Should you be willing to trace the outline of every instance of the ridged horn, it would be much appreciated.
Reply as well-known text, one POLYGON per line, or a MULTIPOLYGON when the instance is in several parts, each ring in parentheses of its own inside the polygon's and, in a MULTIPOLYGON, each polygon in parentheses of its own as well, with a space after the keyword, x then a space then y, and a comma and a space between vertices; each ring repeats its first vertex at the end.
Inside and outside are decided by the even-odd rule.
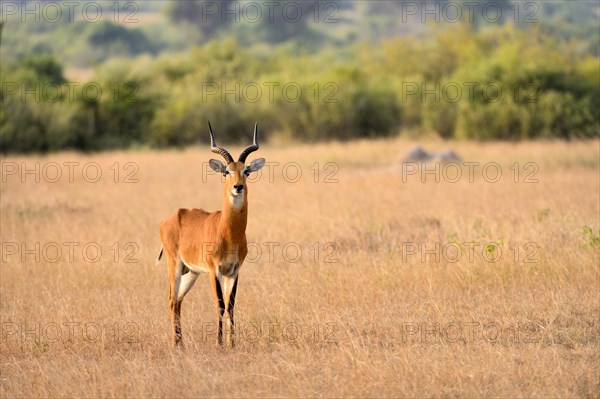
POLYGON ((258 138, 257 125, 257 121, 255 124, 253 138, 253 144, 245 148, 240 155, 238 159, 238 163, 239 162, 245 163, 247 156, 251 153, 258 150, 259 149, 258 138))
POLYGON ((234 162, 233 158, 227 150, 223 148, 216 145, 216 143, 210 122, 209 120, 208 123, 211 140, 211 152, 219 154, 224 157, 227 162, 227 164, 234 162))

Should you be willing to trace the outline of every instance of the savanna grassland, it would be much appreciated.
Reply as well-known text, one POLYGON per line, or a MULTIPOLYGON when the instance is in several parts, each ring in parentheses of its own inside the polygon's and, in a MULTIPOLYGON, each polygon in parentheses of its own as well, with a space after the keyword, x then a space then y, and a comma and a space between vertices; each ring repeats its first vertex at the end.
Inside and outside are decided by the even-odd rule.
POLYGON ((234 350, 215 348, 215 307, 206 276, 201 277, 183 303, 182 318, 185 349, 172 349, 169 334, 168 292, 166 262, 154 265, 160 246, 158 223, 180 207, 221 208, 222 177, 208 173, 209 143, 185 150, 120 152, 93 154, 60 153, 46 156, 2 157, 0 318, 1 324, 0 396, 5 397, 312 397, 316 396, 405 397, 600 397, 600 346, 599 249, 600 207, 600 141, 495 143, 429 141, 423 144, 429 150, 454 149, 468 165, 439 168, 440 177, 400 167, 395 160, 413 145, 407 138, 313 145, 265 145, 254 155, 275 163, 249 186, 249 259, 241 270, 236 309, 237 345, 234 350))

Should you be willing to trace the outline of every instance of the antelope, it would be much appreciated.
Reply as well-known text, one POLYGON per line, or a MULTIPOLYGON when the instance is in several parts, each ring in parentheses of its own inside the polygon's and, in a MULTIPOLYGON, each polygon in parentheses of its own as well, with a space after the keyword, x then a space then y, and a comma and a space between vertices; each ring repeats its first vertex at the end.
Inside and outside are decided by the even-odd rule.
POLYGON ((265 164, 265 158, 254 159, 249 165, 244 164, 249 154, 259 150, 257 124, 254 125, 253 144, 243 149, 236 163, 227 150, 217 146, 210 121, 209 128, 212 152, 220 155, 225 159, 226 163, 210 158, 209 165, 212 170, 225 176, 222 210, 210 213, 202 209, 180 209, 160 224, 160 234, 162 246, 157 259, 157 264, 165 251, 167 259, 169 286, 169 300, 173 345, 182 347, 181 314, 181 305, 184 298, 190 290, 201 273, 208 273, 212 292, 216 301, 218 330, 217 345, 223 346, 223 322, 225 310, 228 315, 228 345, 234 347, 234 309, 238 280, 238 273, 248 252, 245 232, 248 214, 248 191, 246 180, 250 173, 260 170, 265 164))

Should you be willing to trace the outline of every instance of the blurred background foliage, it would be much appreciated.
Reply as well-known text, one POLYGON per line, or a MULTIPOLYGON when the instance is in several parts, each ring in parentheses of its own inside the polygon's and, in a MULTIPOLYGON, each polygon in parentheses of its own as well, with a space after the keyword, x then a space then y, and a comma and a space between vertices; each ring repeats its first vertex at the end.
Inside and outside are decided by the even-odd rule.
MULTIPOLYGON (((502 15, 492 23, 479 12, 453 19, 449 10, 438 22, 431 15, 422 21, 423 11, 412 16, 406 2, 384 1, 277 2, 281 5, 269 18, 267 1, 176 1, 99 2, 104 17, 92 23, 75 12, 71 20, 65 15, 56 22, 19 14, 3 16, 0 89, 0 151, 5 152, 43 152, 70 148, 90 150, 144 146, 185 146, 206 135, 206 121, 210 119, 222 143, 246 142, 255 120, 270 134, 270 139, 308 141, 388 136, 409 133, 413 135, 436 133, 442 137, 487 140, 497 139, 570 138, 599 137, 600 129, 599 3, 595 2, 532 2, 492 1, 502 15), (250 7, 259 4, 265 14, 257 21, 250 7), (213 8, 235 10, 231 15, 222 15, 213 8), (290 2, 287 16, 280 11, 290 2)), ((438 7, 444 7, 444 1, 411 3, 438 7)), ((33 10, 36 2, 23 3, 11 2, 33 10)))

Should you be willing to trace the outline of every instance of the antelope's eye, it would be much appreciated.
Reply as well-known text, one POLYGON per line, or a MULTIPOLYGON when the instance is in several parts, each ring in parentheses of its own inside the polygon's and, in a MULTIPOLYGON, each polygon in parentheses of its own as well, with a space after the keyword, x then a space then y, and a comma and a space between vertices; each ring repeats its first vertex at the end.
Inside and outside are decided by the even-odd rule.
POLYGON ((226 169, 223 173, 223 176, 225 176, 231 173, 227 170, 226 169))
POLYGON ((244 169, 243 173, 245 176, 249 176, 250 172, 248 169, 244 169))

